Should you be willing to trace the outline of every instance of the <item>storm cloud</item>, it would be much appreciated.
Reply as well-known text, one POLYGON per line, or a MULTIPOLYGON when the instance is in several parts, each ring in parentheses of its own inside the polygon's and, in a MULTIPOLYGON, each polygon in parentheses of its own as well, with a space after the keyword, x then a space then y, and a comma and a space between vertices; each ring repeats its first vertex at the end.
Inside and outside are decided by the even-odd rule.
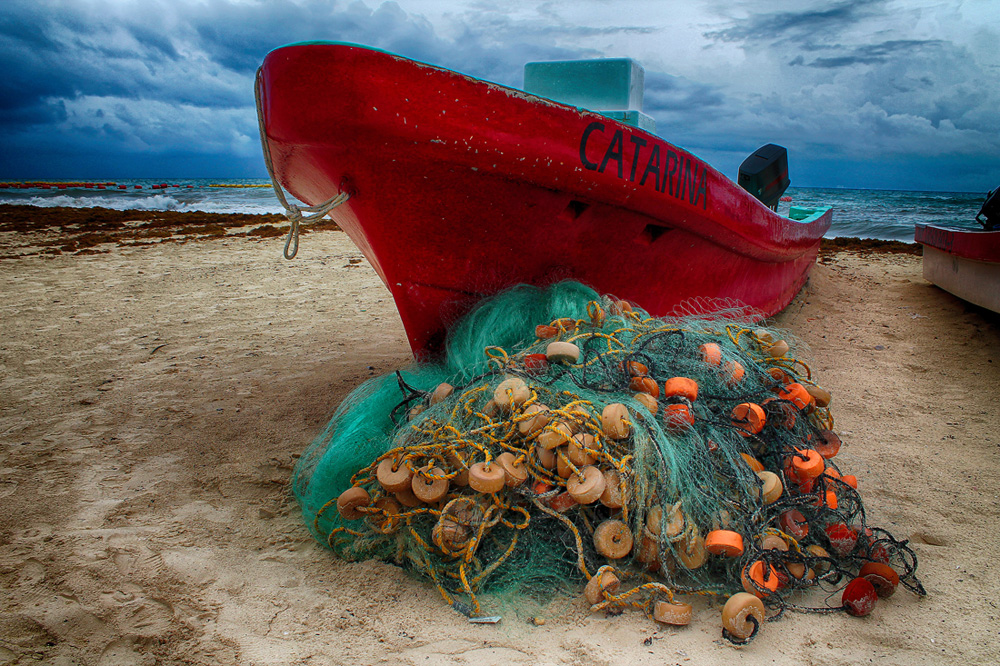
POLYGON ((771 3, 764 12, 757 3, 707 1, 682 5, 646 0, 612 3, 587 0, 542 3, 423 0, 331 2, 327 0, 153 0, 84 0, 73 2, 8 0, 0 17, 0 140, 1 178, 263 177, 253 97, 253 74, 269 50, 295 41, 330 40, 365 44, 518 88, 525 61, 590 57, 632 56, 646 66, 645 112, 656 118, 659 135, 704 157, 731 176, 742 157, 765 142, 787 145, 798 185, 983 190, 1000 183, 1000 27, 988 0, 925 4, 900 1, 771 3))

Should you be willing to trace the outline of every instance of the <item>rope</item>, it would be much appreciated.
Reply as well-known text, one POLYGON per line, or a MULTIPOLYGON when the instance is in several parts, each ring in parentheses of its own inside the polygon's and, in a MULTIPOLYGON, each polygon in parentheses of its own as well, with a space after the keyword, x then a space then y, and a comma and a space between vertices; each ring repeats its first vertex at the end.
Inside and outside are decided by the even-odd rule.
POLYGON ((290 227, 282 255, 289 260, 293 259, 297 254, 299 243, 299 229, 302 222, 310 223, 322 218, 335 208, 344 203, 350 198, 350 194, 346 192, 341 192, 321 203, 313 206, 299 206, 288 201, 282 187, 275 176, 272 159, 267 141, 263 118, 262 101, 260 92, 261 70, 258 69, 255 81, 255 98, 259 132, 265 164, 274 191, 279 201, 285 210, 285 216, 290 222, 290 227))

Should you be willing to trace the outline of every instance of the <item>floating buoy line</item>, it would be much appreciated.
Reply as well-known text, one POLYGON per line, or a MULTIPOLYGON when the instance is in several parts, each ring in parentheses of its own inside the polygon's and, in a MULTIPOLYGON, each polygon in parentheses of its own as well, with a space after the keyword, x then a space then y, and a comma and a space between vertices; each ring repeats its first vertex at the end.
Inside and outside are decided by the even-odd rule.
POLYGON ((714 317, 654 318, 627 302, 594 294, 581 285, 566 283, 544 290, 522 287, 492 298, 455 327, 444 362, 416 367, 368 382, 351 395, 298 464, 293 486, 313 535, 339 555, 350 560, 377 558, 403 565, 432 581, 445 602, 473 618, 484 618, 484 594, 511 600, 538 598, 555 589, 580 589, 593 612, 617 613, 632 607, 662 624, 686 626, 704 599, 718 600, 722 635, 743 645, 786 610, 866 616, 901 585, 922 596, 915 555, 907 543, 868 523, 856 478, 837 464, 841 441, 834 429, 830 393, 819 385, 784 334, 737 318, 738 309, 714 317), (545 318, 510 323, 518 311, 545 318))

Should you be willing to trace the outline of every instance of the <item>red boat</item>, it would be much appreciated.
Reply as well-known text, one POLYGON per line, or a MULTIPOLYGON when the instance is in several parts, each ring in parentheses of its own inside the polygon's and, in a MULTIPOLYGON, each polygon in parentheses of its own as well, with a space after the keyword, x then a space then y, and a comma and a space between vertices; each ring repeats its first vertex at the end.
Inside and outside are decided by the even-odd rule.
MULTIPOLYGON (((783 309, 803 286, 831 220, 830 208, 792 209, 786 218, 695 156, 638 127, 605 115, 366 47, 340 43, 301 43, 280 48, 267 55, 256 78, 263 150, 280 199, 285 200, 279 185, 302 201, 330 215, 360 249, 392 293, 413 350, 419 356, 439 349, 448 324, 485 296, 519 283, 543 284, 570 278, 636 303, 654 315, 670 315, 690 302, 739 302, 767 317, 783 309)), ((787 167, 761 186, 772 186, 787 182, 787 167)))

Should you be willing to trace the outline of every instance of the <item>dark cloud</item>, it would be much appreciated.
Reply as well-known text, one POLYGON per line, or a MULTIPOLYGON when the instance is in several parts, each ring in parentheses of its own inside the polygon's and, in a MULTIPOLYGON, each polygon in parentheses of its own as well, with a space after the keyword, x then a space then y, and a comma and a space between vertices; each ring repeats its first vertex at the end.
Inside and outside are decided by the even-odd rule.
MULTIPOLYGON (((1000 97, 987 64, 948 39, 915 39, 893 27, 908 23, 895 0, 841 2, 785 12, 741 3, 717 3, 722 11, 743 13, 718 29, 701 36, 636 20, 627 2, 612 21, 577 20, 587 5, 554 2, 514 15, 495 0, 459 3, 436 24, 406 8, 419 4, 348 0, 87 0, 4 0, 0 20, 0 178, 107 176, 203 175, 264 176, 253 104, 253 74, 268 52, 290 42, 320 40, 343 41, 368 45, 506 85, 521 87, 524 62, 625 55, 608 50, 641 42, 666 60, 660 68, 646 63, 645 109, 665 138, 725 166, 770 140, 787 144, 805 174, 821 174, 823 165, 918 163, 921 156, 964 155, 984 173, 995 173, 1000 152, 1000 97), (678 63, 675 42, 697 41, 709 39, 698 66, 663 72, 678 63), (656 50, 650 38, 670 34, 656 50)), ((986 28, 981 43, 995 43, 996 31, 986 28)))
POLYGON ((825 40, 849 27, 869 20, 883 12, 888 0, 849 0, 821 10, 807 9, 795 11, 760 13, 735 21, 733 25, 724 29, 705 33, 706 37, 714 41, 756 43, 780 40, 805 40, 810 43, 825 40))
POLYGON ((841 49, 846 53, 836 56, 818 57, 807 63, 800 54, 790 64, 821 68, 833 68, 848 67, 856 65, 871 65, 883 63, 895 58, 919 55, 930 49, 936 51, 944 48, 949 45, 941 40, 892 40, 877 44, 863 45, 841 49))

